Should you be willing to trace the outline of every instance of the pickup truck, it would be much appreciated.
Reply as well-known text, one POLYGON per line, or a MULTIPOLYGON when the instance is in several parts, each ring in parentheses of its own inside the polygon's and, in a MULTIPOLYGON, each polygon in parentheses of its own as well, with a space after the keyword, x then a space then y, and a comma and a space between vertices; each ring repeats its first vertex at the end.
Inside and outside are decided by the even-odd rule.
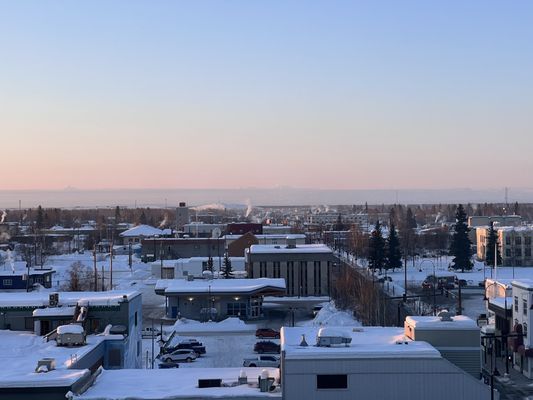
POLYGON ((246 367, 269 367, 280 368, 280 361, 279 357, 268 355, 262 355, 257 357, 244 359, 243 366, 246 367))

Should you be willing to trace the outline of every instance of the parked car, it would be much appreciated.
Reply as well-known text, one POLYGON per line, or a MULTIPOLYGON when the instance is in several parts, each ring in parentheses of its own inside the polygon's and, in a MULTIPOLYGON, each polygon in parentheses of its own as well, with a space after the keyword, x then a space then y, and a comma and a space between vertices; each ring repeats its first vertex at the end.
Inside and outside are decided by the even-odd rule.
POLYGON ((259 341, 261 342, 257 342, 254 346, 254 352, 256 352, 260 354, 265 353, 280 353, 281 347, 280 345, 271 341, 259 341))
POLYGON ((176 350, 181 349, 187 349, 194 350, 197 354, 199 356, 206 353, 206 349, 204 345, 195 339, 186 339, 173 346, 169 346, 161 349, 162 353, 165 354, 170 353, 176 350))
POLYGON ((197 358, 197 355, 195 351, 188 349, 179 349, 169 353, 165 354, 161 356, 162 361, 166 363, 177 362, 191 362, 197 358))
POLYGON ((158 364, 158 368, 161 369, 178 368, 179 368, 179 363, 175 362, 162 362, 158 364))
POLYGON ((153 334, 154 338, 155 337, 159 336, 161 333, 159 329, 155 328, 154 327, 153 331, 151 327, 144 327, 146 328, 142 329, 141 334, 142 338, 151 338, 153 334))
POLYGON ((243 366, 246 367, 269 367, 280 368, 280 360, 278 356, 261 355, 256 358, 252 358, 244 359, 243 366))
POLYGON ((280 338, 280 334, 279 332, 269 328, 262 328, 256 330, 256 337, 261 338, 273 338, 278 339, 280 338))

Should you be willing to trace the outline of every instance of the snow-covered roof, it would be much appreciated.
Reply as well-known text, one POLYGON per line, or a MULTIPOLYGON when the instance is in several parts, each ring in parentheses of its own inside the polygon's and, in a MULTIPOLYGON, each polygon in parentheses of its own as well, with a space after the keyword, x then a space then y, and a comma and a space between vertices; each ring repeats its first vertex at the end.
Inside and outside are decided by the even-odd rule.
POLYGON ((501 297, 494 297, 496 298, 491 298, 488 300, 490 304, 492 304, 502 309, 512 309, 513 303, 513 297, 505 297, 507 298, 501 297))
POLYGON ((513 287, 515 286, 524 289, 529 290, 533 290, 533 279, 528 279, 513 280, 512 283, 513 287))
POLYGON ((405 320, 406 324, 418 330, 462 330, 469 329, 480 330, 476 322, 467 316, 460 315, 451 317, 452 321, 443 321, 439 316, 407 316, 405 320))
POLYGON ((84 330, 82 326, 77 324, 67 324, 69 325, 64 325, 58 326, 57 331, 58 334, 83 334, 84 330))
MULTIPOLYGON (((275 240, 292 239, 305 239, 307 235, 303 234, 254 234, 254 235, 257 239, 266 240, 271 239, 275 240)), ((234 240, 238 239, 244 235, 236 234, 228 234, 221 237, 230 240, 234 240)))
MULTIPOLYGON (((59 305, 66 306, 74 306, 78 304, 88 303, 89 305, 108 306, 112 306, 117 305, 125 299, 128 301, 141 294, 136 291, 108 291, 106 292, 59 292, 59 305)), ((50 292, 0 292, 0 307, 45 307, 49 305, 49 296, 50 292)))
POLYGON ((80 347, 67 347, 57 346, 55 341, 44 342, 42 337, 29 332, 21 332, 5 330, 0 330, 0 349, 3 365, 10 367, 0 368, 0 388, 69 386, 82 377, 89 374, 88 370, 77 370, 69 369, 72 364, 73 360, 80 359, 107 338, 106 336, 87 335, 87 345, 80 347), (37 362, 44 358, 51 358, 55 359, 56 370, 45 373, 36 373, 37 362))
POLYGON ((533 225, 527 225, 523 226, 496 226, 495 229, 497 231, 512 232, 510 231, 521 232, 529 232, 533 231, 533 225))
POLYGON ((327 246, 323 244, 307 244, 297 245, 294 247, 288 247, 285 245, 264 245, 258 244, 250 246, 249 253, 252 254, 259 254, 282 253, 323 253, 325 254, 332 253, 332 250, 327 246))
POLYGON ((138 225, 119 234, 119 236, 124 237, 141 237, 139 236, 148 237, 152 237, 158 235, 163 235, 170 234, 170 229, 163 230, 147 225, 138 225))
POLYGON ((257 383, 262 371, 267 370, 270 377, 279 378, 279 370, 275 368, 181 368, 177 371, 173 369, 146 369, 104 370, 93 385, 84 394, 74 397, 80 400, 97 400, 112 399, 116 400, 137 399, 174 399, 229 398, 235 397, 242 398, 259 397, 278 398, 282 397, 281 391, 277 390, 273 392, 261 392, 257 386, 253 387, 247 384, 237 385, 239 375, 243 372, 247 377, 249 383, 257 383), (222 383, 227 385, 223 387, 207 388, 198 388, 198 379, 222 379, 222 383))
POLYGON ((77 308, 68 306, 66 307, 54 307, 38 308, 33 311, 33 317, 38 317, 47 316, 45 317, 54 316, 70 316, 70 317, 74 316, 75 310, 77 308))
POLYGON ((380 358, 441 358, 440 353, 428 343, 420 341, 413 341, 405 337, 403 328, 375 327, 330 327, 343 332, 343 336, 350 335, 351 343, 347 346, 318 347, 315 345, 319 327, 282 327, 281 332, 281 343, 286 359, 336 359, 367 358, 371 359, 380 358), (305 347, 299 346, 303 334, 309 346, 305 347))
POLYGON ((249 294, 266 289, 273 289, 284 292, 286 289, 286 283, 284 278, 258 278, 256 279, 215 279, 211 280, 201 279, 190 281, 182 279, 170 279, 158 280, 156 284, 155 291, 160 293, 164 292, 165 295, 174 294, 205 294, 238 293, 249 294))

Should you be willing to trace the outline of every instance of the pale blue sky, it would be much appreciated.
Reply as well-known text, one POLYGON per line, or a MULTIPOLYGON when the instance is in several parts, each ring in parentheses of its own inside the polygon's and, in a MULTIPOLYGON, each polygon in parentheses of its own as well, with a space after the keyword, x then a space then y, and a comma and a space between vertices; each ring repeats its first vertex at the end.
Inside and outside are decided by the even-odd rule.
POLYGON ((85 188, 163 187, 211 188, 283 185, 320 188, 420 188, 532 186, 533 58, 533 3, 524 1, 211 1, 16 1, 0 1, 0 132, 4 145, 0 166, 13 172, 0 183, 0 189, 85 188), (488 173, 490 159, 494 160, 492 176, 488 173))

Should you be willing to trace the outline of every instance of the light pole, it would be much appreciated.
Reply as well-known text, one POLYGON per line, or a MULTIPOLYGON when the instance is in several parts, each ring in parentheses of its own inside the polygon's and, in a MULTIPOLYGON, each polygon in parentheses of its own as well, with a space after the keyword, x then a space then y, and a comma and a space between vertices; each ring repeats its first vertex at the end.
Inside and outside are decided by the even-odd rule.
MULTIPOLYGON (((429 262, 432 264, 433 268, 433 280, 432 284, 433 288, 433 315, 436 316, 436 286, 437 282, 436 271, 436 266, 433 260, 429 259, 423 259, 421 263, 419 265, 419 269, 421 269, 422 264, 425 262, 429 262)), ((406 289, 405 292, 406 294, 406 289)))
MULTIPOLYGON (((502 329, 502 344, 505 348, 505 358, 506 374, 509 374, 508 351, 508 347, 506 341, 506 337, 508 333, 509 327, 508 319, 507 298, 507 286, 500 282, 494 281, 485 288, 484 293, 484 300, 488 302, 490 299, 487 295, 487 290, 492 286, 497 285, 501 286, 504 290, 504 317, 505 321, 504 328, 504 332, 502 329)), ((492 296, 495 298, 500 296, 492 296)), ((487 304, 487 310, 488 308, 488 303, 487 304)))

